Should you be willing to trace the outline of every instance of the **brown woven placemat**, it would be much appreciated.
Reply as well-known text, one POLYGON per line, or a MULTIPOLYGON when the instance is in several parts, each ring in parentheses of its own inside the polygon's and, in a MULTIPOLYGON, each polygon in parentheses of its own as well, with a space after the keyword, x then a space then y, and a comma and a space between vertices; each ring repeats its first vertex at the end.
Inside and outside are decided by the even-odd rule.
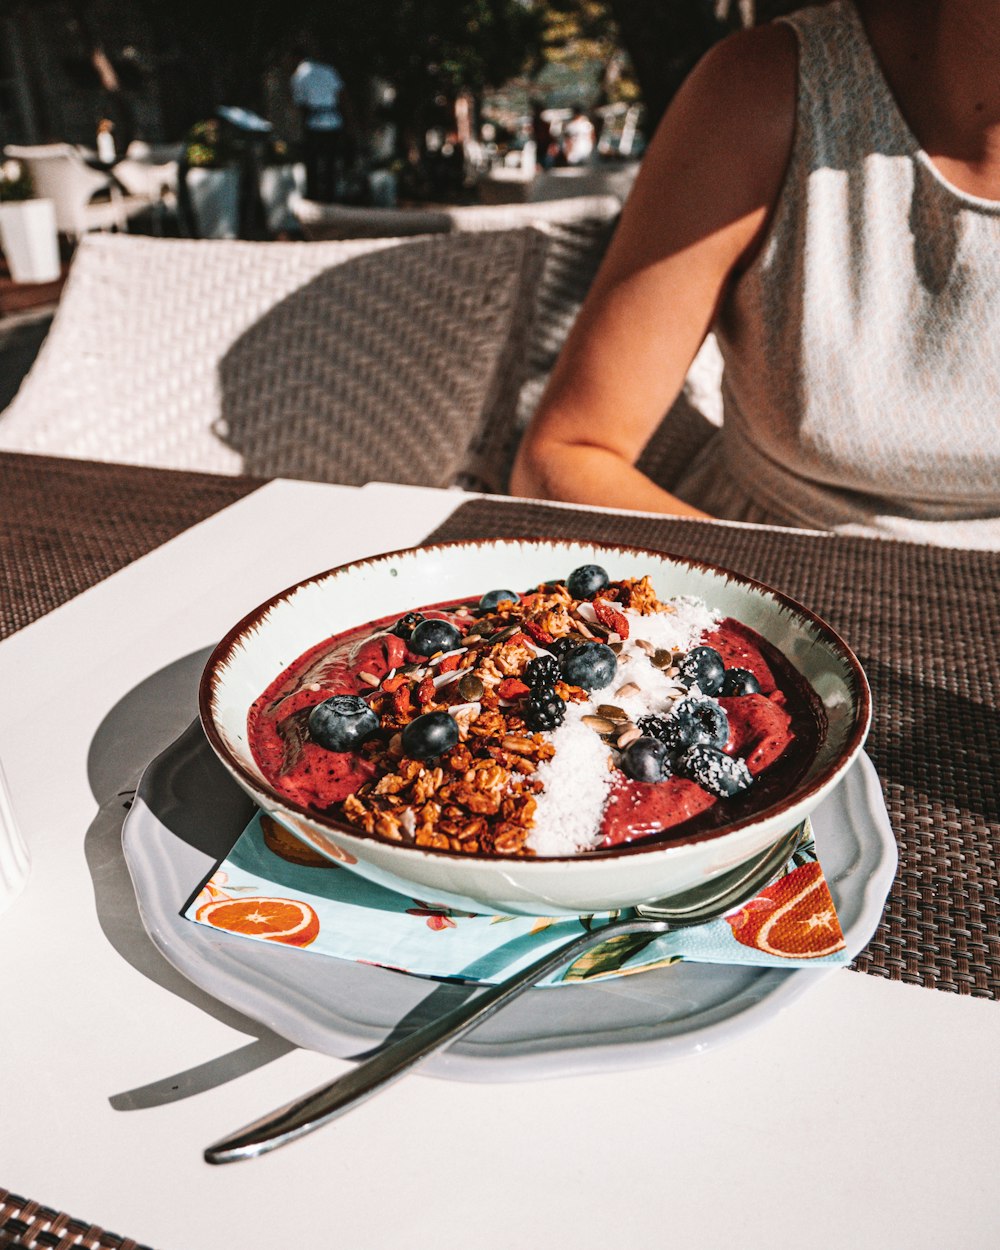
POLYGON ((68 1250, 72 1247, 82 1247, 88 1250, 151 1250, 148 1246, 110 1232, 88 1222, 74 1218, 0 1187, 0 1250, 68 1250))
POLYGON ((492 537, 547 537, 634 545, 719 563, 781 589, 819 613, 849 642, 863 664, 873 688, 874 722, 866 748, 879 773, 900 852, 899 870, 879 930, 854 967, 884 977, 985 998, 1000 999, 1000 789, 995 772, 1000 755, 1000 556, 993 553, 949 550, 888 541, 752 529, 676 519, 607 514, 498 499, 477 499, 461 505, 425 542, 492 537))
POLYGON ((0 638, 5 637, 263 484, 260 479, 134 467, 11 453, 0 453, 0 638))

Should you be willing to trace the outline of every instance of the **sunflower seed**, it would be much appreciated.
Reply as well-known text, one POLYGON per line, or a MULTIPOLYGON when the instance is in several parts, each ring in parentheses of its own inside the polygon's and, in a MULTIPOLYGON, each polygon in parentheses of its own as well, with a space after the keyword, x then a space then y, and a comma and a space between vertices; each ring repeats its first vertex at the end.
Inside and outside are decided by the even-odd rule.
POLYGON ((643 639, 635 639, 635 646, 641 650, 651 658, 656 654, 657 649, 650 641, 643 639))
POLYGON ((625 698, 635 694, 640 693, 640 687, 635 683, 631 682, 627 682, 615 691, 616 696, 625 698))
POLYGON ((373 687, 378 687, 381 683, 381 679, 367 670, 362 670, 357 673, 357 678, 366 684, 373 687))
POLYGON ((612 733, 616 727, 614 722, 602 716, 588 715, 584 715, 580 720, 598 734, 603 735, 612 733))
POLYGON ((620 735, 616 740, 616 744, 620 750, 623 750, 634 741, 642 736, 642 731, 636 725, 629 725, 620 735))

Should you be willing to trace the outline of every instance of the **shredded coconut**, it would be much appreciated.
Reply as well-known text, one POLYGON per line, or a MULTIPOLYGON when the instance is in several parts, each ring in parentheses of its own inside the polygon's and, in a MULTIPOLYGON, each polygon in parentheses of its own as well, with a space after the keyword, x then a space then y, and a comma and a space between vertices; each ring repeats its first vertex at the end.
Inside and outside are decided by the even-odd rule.
POLYGON ((658 648, 687 652, 721 619, 700 599, 684 596, 670 601, 676 611, 645 615, 626 610, 630 638, 623 643, 614 681, 586 702, 569 705, 564 723, 549 735, 556 751, 552 759, 540 765, 536 775, 545 787, 537 797, 535 821, 526 843, 538 856, 566 856, 593 848, 598 842, 602 815, 613 776, 608 767, 609 746, 580 718, 594 714, 600 704, 613 703, 635 721, 643 715, 666 713, 687 691, 655 665, 637 643, 641 639, 658 648), (630 682, 640 687, 636 693, 619 696, 614 691, 630 682))
POLYGON ((534 826, 528 838, 529 847, 539 856, 562 856, 576 853, 594 846, 612 777, 608 767, 609 748, 593 730, 581 722, 582 715, 593 711, 593 704, 581 704, 568 706, 565 722, 550 735, 556 751, 552 759, 539 766, 536 776, 544 785, 544 790, 538 795, 534 826))
POLYGON ((696 645, 703 635, 715 626, 721 618, 721 614, 708 608, 702 599, 690 596, 680 596, 668 601, 675 611, 643 615, 628 609, 624 614, 629 622, 629 639, 624 646, 624 650, 635 650, 635 640, 643 639, 660 648, 686 652, 696 645))

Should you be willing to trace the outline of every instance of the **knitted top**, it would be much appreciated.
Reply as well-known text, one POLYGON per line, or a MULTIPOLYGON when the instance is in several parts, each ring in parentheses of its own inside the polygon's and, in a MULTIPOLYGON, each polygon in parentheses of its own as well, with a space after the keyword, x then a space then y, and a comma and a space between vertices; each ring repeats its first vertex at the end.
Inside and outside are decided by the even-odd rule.
POLYGON ((783 17, 796 31, 799 49, 796 131, 784 185, 762 247, 721 311, 715 329, 724 359, 724 426, 678 488, 678 494, 723 518, 900 537, 946 545, 1000 549, 1000 203, 959 191, 939 173, 904 121, 851 0, 837 1, 783 17))

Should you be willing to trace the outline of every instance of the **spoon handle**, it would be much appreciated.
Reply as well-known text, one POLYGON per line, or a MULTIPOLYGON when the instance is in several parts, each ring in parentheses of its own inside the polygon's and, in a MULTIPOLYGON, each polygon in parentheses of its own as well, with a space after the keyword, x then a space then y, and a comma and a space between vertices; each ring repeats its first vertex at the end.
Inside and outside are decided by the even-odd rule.
POLYGON ((538 981, 607 937, 636 932, 663 933, 672 927, 668 921, 633 917, 614 921, 584 933, 553 950, 499 984, 484 989, 443 1016, 432 1021, 384 1049, 340 1077, 266 1115, 205 1149, 205 1161, 218 1164, 260 1155, 310 1133, 397 1080, 430 1055, 471 1030, 538 981))

